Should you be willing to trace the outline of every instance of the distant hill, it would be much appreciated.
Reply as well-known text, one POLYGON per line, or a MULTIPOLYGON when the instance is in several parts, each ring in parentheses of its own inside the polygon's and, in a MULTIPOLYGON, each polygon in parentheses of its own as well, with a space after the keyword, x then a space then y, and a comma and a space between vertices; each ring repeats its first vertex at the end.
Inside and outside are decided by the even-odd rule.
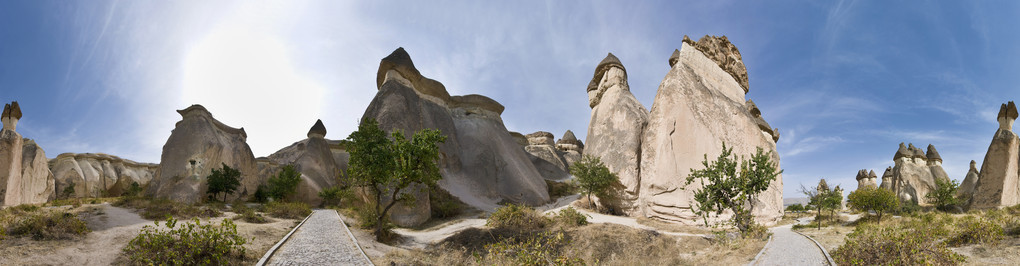
POLYGON ((783 201, 783 205, 784 207, 800 203, 798 204, 807 205, 811 199, 807 197, 798 197, 796 198, 784 198, 783 201))

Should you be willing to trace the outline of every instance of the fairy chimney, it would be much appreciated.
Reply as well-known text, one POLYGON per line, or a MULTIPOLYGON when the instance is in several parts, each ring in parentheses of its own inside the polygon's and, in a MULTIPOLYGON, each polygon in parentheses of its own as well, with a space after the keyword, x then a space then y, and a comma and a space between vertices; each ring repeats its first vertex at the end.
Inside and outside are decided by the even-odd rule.
POLYGON ((315 123, 310 129, 306 136, 309 138, 324 138, 327 132, 321 120, 322 119, 318 119, 315 123))
POLYGON ((1012 127, 1014 122, 1018 116, 1018 112, 1015 105, 1013 101, 1010 101, 1001 105, 997 118, 1000 126, 999 129, 1002 130, 1012 131, 1012 127))
POLYGON ((12 103, 6 104, 0 117, 0 121, 2 119, 3 129, 8 129, 16 132, 16 127, 18 122, 22 116, 22 113, 19 105, 17 101, 13 101, 12 103))

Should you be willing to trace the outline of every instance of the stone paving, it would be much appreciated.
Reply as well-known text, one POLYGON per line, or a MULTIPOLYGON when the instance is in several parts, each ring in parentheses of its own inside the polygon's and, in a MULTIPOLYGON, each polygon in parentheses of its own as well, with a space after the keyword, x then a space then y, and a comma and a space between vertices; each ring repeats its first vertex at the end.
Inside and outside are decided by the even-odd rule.
POLYGON ((277 251, 270 258, 267 265, 373 265, 363 255, 353 241, 337 213, 333 210, 315 210, 311 215, 277 251))

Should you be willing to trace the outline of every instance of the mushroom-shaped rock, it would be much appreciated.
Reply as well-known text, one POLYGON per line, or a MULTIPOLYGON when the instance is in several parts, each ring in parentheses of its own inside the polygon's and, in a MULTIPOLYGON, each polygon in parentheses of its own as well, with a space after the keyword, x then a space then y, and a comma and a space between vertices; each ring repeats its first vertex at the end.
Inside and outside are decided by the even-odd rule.
POLYGON ((12 103, 6 104, 3 110, 2 115, 0 115, 0 121, 2 119, 3 129, 16 130, 16 126, 18 122, 22 117, 22 113, 19 105, 17 101, 13 101, 12 103))
POLYGON ((855 178, 855 179, 859 181, 865 179, 869 178, 865 169, 861 169, 863 170, 859 170, 855 178))
POLYGON ((526 137, 522 134, 518 132, 512 131, 508 132, 512 138, 521 146, 523 147, 528 145, 528 138, 526 137))
POLYGON ((926 158, 930 161, 935 161, 942 162, 942 159, 939 154, 935 147, 931 144, 930 143, 927 147, 927 149, 926 158))
POLYGON ((1000 129, 1003 130, 1012 131, 1012 126, 1018 115, 1016 107, 1013 101, 1010 101, 1001 105, 997 118, 1000 125, 1000 129))
POLYGON ((876 179, 878 178, 876 174, 873 170, 870 170, 870 171, 868 175, 869 178, 872 179, 876 179))
POLYGON ((903 142, 901 142, 897 151, 894 156, 893 160, 896 161, 904 157, 910 158, 912 155, 912 153, 903 142))
POLYGON ((895 182, 895 178, 893 174, 893 167, 887 167, 882 176, 882 181, 880 187, 883 188, 887 189, 892 190, 895 182))
MULTIPOLYGON (((627 77, 625 68, 617 57, 611 53, 610 52, 598 65, 592 79, 587 88, 591 108, 593 108, 601 102, 603 95, 609 87, 616 84, 616 82, 609 82, 604 86, 600 86, 610 69, 615 68, 619 68, 620 72, 609 76, 609 78, 617 78, 622 80, 625 84, 627 77)), ((623 88, 629 91, 629 86, 623 86, 623 88)))
POLYGON ((552 133, 543 131, 539 131, 526 135, 529 145, 551 145, 549 146, 555 145, 553 141, 554 137, 552 133))
POLYGON ((324 138, 327 132, 327 131, 324 125, 321 120, 322 119, 318 119, 315 123, 310 129, 306 136, 309 138, 324 138))
POLYGON ((571 150, 580 151, 583 147, 583 143, 579 141, 571 130, 567 130, 561 138, 561 139, 556 142, 557 146, 562 149, 567 150, 571 150), (573 144, 575 147, 568 146, 573 144))
POLYGON ((502 104, 486 96, 475 94, 468 94, 470 95, 456 96, 451 96, 451 108, 463 108, 489 111, 494 113, 497 117, 502 114, 505 108, 502 104))
POLYGON ((908 144, 908 149, 911 154, 909 157, 912 158, 921 158, 926 159, 924 151, 916 147, 911 143, 908 144))

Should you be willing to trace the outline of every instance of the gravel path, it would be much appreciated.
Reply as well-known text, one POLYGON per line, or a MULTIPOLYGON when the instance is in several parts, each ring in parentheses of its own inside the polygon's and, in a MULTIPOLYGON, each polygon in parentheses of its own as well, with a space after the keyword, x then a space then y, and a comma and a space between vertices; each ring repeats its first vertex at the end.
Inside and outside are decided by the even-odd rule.
POLYGON ((339 216, 334 210, 315 210, 308 219, 271 257, 266 265, 371 265, 355 245, 341 221, 339 216))
POLYGON ((770 230, 773 234, 771 242, 765 247, 763 253, 750 265, 829 265, 828 261, 818 246, 811 240, 804 236, 792 231, 792 224, 788 225, 771 228, 770 230))

